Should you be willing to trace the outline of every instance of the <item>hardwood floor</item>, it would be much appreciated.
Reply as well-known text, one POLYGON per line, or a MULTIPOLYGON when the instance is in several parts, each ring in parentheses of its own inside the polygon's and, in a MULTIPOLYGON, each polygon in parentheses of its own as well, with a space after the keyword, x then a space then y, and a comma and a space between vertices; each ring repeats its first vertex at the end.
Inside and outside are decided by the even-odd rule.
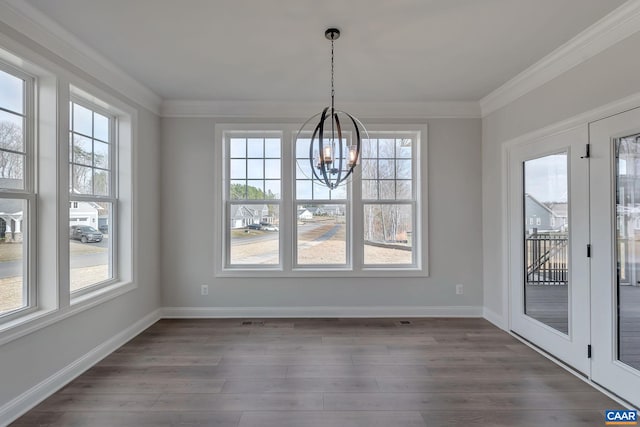
POLYGON ((339 319, 197 320, 161 320, 11 425, 16 427, 51 426, 97 427, 124 426, 315 427, 472 426, 589 426, 604 425, 603 411, 621 406, 482 319, 339 319))

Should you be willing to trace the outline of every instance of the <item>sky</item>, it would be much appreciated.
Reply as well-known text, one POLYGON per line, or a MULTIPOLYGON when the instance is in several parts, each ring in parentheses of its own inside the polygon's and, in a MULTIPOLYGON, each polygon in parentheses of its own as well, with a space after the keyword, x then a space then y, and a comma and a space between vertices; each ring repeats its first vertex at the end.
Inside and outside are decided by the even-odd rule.
POLYGON ((563 153, 546 156, 536 159, 529 160, 525 162, 525 192, 529 194, 541 202, 568 202, 568 177, 567 154, 563 153))

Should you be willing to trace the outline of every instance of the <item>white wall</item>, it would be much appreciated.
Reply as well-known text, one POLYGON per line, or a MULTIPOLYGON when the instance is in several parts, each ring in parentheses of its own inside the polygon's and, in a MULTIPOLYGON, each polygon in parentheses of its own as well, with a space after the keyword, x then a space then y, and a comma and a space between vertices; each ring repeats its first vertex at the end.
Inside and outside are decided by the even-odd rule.
POLYGON ((481 186, 480 151, 481 128, 479 119, 446 119, 428 120, 430 271, 430 278, 405 278, 400 273, 394 278, 344 279, 214 278, 213 243, 213 227, 222 223, 214 215, 213 186, 218 184, 219 171, 213 170, 215 120, 206 118, 162 118, 162 283, 163 307, 287 307, 418 306, 437 307, 466 306, 478 308, 482 305, 481 242, 481 186), (465 284, 465 295, 455 296, 456 283, 465 284), (199 287, 204 284, 209 284, 209 296, 201 296, 199 287))
MULTIPOLYGON (((28 398, 38 397, 36 392, 27 397, 27 402, 13 400, 51 377, 98 346, 112 339, 131 326, 159 308, 160 301, 159 282, 159 199, 160 163, 159 134, 160 120, 156 115, 141 107, 137 107, 138 115, 137 139, 133 141, 137 146, 138 156, 133 168, 138 184, 134 187, 138 220, 135 232, 137 239, 135 273, 137 288, 97 306, 71 316, 0 346, 0 425, 2 425, 3 409, 6 415, 20 409, 20 405, 28 405, 28 398)), ((31 51, 93 85, 132 105, 132 102, 95 79, 0 22, 0 35, 8 37, 31 51)))
POLYGON ((494 112, 483 119, 482 165, 483 185, 483 259, 484 304, 492 316, 503 317, 503 280, 502 276, 503 262, 503 228, 501 154, 503 143, 519 136, 590 111, 612 102, 640 92, 640 55, 640 34, 637 33, 602 52, 501 109, 494 112))

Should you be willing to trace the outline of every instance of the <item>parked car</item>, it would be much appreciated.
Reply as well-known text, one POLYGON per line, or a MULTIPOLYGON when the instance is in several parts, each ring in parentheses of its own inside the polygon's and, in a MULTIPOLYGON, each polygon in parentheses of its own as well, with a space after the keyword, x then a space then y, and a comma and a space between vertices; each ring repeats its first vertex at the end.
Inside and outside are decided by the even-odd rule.
POLYGON ((75 225, 70 227, 70 238, 73 239, 79 240, 83 243, 94 242, 99 242, 103 239, 103 235, 101 232, 90 226, 84 225, 75 225))
POLYGON ((260 230, 262 229, 262 225, 258 224, 250 224, 246 226, 247 229, 260 230))
POLYGON ((104 234, 108 234, 108 228, 109 228, 108 224, 102 224, 101 226, 100 224, 98 228, 100 232, 104 234))
POLYGON ((279 231, 279 228, 276 226, 272 224, 267 224, 269 225, 264 225, 262 226, 262 230, 269 231, 279 231))

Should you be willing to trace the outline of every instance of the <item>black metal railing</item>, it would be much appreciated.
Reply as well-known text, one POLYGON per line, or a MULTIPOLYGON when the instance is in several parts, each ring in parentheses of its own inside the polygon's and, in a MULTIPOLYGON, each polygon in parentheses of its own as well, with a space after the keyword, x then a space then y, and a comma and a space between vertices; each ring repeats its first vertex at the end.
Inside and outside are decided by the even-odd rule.
POLYGON ((568 234, 548 233, 549 234, 536 233, 525 237, 525 259, 527 268, 526 277, 527 284, 534 285, 566 285, 568 282, 568 234))

